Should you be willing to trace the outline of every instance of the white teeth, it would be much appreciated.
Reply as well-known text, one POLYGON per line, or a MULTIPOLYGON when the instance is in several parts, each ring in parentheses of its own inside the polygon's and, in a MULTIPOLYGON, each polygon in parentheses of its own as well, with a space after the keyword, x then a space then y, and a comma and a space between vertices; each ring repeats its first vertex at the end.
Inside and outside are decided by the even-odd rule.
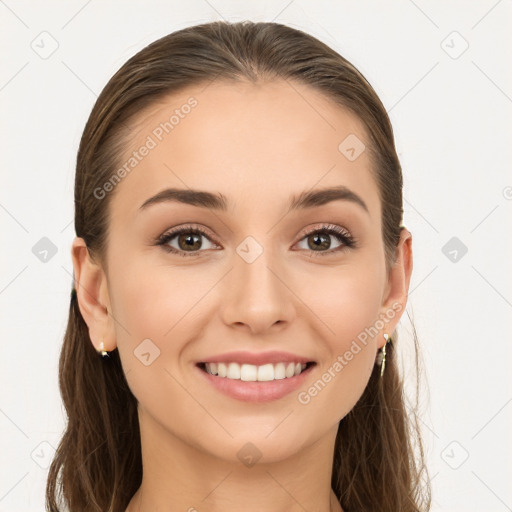
POLYGON ((267 364, 258 367, 258 381, 269 381, 274 380, 274 366, 271 364, 267 364))
POLYGON ((257 377, 258 369, 255 365, 243 364, 241 367, 241 380, 244 381, 258 381, 257 377))
POLYGON ((285 368, 284 363, 279 363, 275 365, 274 370, 274 379, 284 379, 285 377, 285 368))
POLYGON ((279 380, 292 377, 298 375, 306 368, 306 364, 296 363, 291 362, 287 363, 267 364, 259 366, 248 364, 240 364, 232 362, 230 363, 205 363, 205 368, 208 373, 230 379, 246 381, 266 381, 279 380))
POLYGON ((227 370, 227 374, 226 377, 232 379, 240 379, 241 374, 240 367, 241 366, 236 363, 229 363, 227 370))
MULTIPOLYGON (((222 363, 218 363, 218 376, 221 377, 226 377, 227 373, 227 368, 226 364, 222 363)), ((206 365, 207 369, 209 365, 211 370, 211 366, 207 363, 206 365)))
POLYGON ((288 363, 285 373, 286 378, 289 378, 294 376, 295 365, 292 361, 291 363, 288 363))

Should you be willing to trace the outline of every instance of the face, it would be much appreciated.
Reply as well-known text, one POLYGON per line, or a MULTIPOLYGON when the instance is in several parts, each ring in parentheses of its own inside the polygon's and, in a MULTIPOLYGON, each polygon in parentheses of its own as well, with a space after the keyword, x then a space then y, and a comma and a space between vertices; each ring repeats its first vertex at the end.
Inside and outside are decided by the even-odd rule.
POLYGON ((138 401, 141 424, 219 458, 236 461, 240 448, 249 442, 256 446, 265 461, 283 459, 332 432, 360 397, 370 377, 378 348, 384 344, 383 332, 392 333, 404 308, 410 270, 401 263, 388 276, 381 232, 381 206, 367 151, 361 149, 369 142, 362 123, 353 115, 305 85, 276 82, 254 85, 216 82, 169 96, 138 116, 122 165, 127 164, 120 183, 106 193, 111 194, 107 263, 101 282, 100 296, 109 315, 88 315, 92 342, 104 338, 106 350, 118 349, 129 386, 138 401), (310 202, 307 196, 324 189, 337 189, 310 202), (211 195, 193 195, 192 191, 203 191, 211 195))

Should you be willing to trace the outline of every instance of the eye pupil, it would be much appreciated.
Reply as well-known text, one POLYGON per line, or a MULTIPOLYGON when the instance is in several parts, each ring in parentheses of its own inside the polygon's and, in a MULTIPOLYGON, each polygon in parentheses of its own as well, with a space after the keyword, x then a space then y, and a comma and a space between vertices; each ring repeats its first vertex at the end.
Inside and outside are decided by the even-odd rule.
POLYGON ((314 247, 318 248, 319 247, 323 247, 328 249, 330 246, 330 240, 329 235, 321 234, 316 233, 318 234, 315 234, 311 237, 309 238, 313 238, 314 242, 314 247))
POLYGON ((199 249, 201 246, 201 236, 196 234, 183 234, 178 237, 178 241, 180 248, 187 251, 191 249, 199 249), (193 245, 197 243, 197 246, 193 245))

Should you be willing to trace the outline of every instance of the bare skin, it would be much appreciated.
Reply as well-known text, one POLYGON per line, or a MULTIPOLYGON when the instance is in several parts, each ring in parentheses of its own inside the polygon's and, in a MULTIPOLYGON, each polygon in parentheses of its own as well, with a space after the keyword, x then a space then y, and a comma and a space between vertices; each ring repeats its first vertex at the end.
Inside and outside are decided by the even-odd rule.
POLYGON ((306 86, 279 81, 256 85, 215 82, 169 96, 138 116, 126 155, 141 146, 157 125, 194 95, 198 103, 112 191, 110 229, 105 268, 91 258, 82 239, 74 238, 72 253, 79 304, 95 349, 103 339, 106 351, 118 349, 130 388, 138 400, 144 474, 142 483, 126 512, 222 511, 331 512, 342 510, 330 486, 334 445, 339 422, 354 406, 367 384, 385 333, 392 333, 404 312, 412 269, 412 235, 403 228, 395 266, 387 274, 381 230, 381 203, 366 151, 351 162, 337 148, 350 133, 367 143, 363 124, 353 115, 306 86), (396 313, 307 404, 299 402, 297 391, 267 403, 244 402, 222 394, 199 375, 196 363, 232 350, 255 352, 281 350, 304 356, 316 362, 300 391, 308 390, 349 348, 358 335, 392 310, 396 313), (139 209, 145 201, 167 187, 221 192, 230 204, 226 212, 174 202, 163 202, 139 209), (290 197, 306 191, 344 185, 363 200, 368 210, 351 200, 338 200, 303 210, 287 212, 290 197), (154 241, 172 228, 190 224, 206 230, 192 252, 183 250, 179 235, 167 243, 186 257, 168 252, 154 241), (145 338, 159 348, 161 354, 147 367, 133 353, 145 338), (263 250, 250 264, 237 253, 237 247, 250 235, 263 250), (237 454, 247 442, 257 447, 262 457, 251 468, 243 464, 237 454), (321 229, 324 224, 340 226, 357 241, 353 248, 321 229), (315 250, 313 227, 326 237, 322 248, 315 250))

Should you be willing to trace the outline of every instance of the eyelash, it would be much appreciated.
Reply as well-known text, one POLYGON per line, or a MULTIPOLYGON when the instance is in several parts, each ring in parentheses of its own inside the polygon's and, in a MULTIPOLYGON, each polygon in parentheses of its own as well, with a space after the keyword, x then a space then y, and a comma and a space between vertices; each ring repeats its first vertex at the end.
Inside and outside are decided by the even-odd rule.
MULTIPOLYGON (((313 229, 305 233, 299 242, 313 234, 320 233, 326 233, 334 236, 344 245, 327 251, 317 251, 309 250, 312 256, 323 256, 332 254, 344 250, 357 247, 357 240, 349 234, 346 230, 338 226, 330 224, 324 224, 319 228, 313 229)), ((167 245, 175 237, 183 233, 201 235, 210 239, 210 235, 205 231, 200 228, 190 225, 188 225, 163 234, 158 237, 156 241, 156 245, 161 246, 166 251, 184 257, 193 256, 204 251, 194 251, 188 252, 176 249, 167 245)))

